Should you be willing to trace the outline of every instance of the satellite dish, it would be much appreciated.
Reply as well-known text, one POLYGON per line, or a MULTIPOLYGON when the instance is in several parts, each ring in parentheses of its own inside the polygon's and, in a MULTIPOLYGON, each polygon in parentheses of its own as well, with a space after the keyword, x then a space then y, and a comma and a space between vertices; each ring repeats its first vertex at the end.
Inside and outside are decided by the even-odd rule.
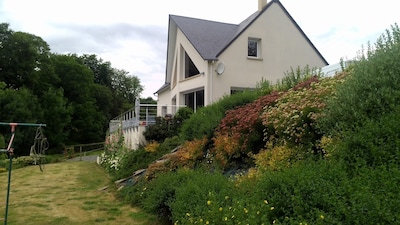
POLYGON ((215 70, 219 76, 220 75, 223 74, 223 73, 225 69, 225 67, 224 62, 223 64, 222 62, 218 64, 216 70, 215 70))

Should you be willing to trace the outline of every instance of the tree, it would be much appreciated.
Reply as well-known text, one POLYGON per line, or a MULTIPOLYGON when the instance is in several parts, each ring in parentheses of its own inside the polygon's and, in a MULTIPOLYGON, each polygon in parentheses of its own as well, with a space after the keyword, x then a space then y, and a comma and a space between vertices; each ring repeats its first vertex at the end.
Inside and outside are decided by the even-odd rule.
POLYGON ((1 58, 0 64, 1 70, 0 79, 6 83, 8 87, 14 88, 18 88, 25 86, 32 90, 36 89, 40 85, 42 85, 40 79, 40 72, 48 66, 49 60, 50 49, 48 45, 42 38, 28 33, 20 32, 14 32, 10 30, 6 31, 4 23, 0 31, 4 32, 0 35, 2 39, 1 58))
MULTIPOLYGON (((38 100, 36 96, 34 96, 30 90, 26 88, 20 88, 19 90, 7 89, 0 90, 0 121, 7 122, 15 122, 38 123, 44 123, 42 111, 38 100)), ((34 130, 27 128, 22 129, 18 128, 18 135, 15 136, 14 147, 19 150, 15 154, 21 155, 25 155, 29 154, 30 146, 32 145, 34 137, 34 130)), ((7 136, 10 132, 9 127, 2 127, 1 132, 7 136)), ((9 140, 9 137, 6 138, 9 140)))
POLYGON ((114 74, 114 71, 112 67, 110 62, 105 62, 101 59, 98 59, 96 55, 92 54, 91 55, 85 54, 83 56, 79 57, 83 62, 83 63, 91 69, 94 75, 94 83, 105 86, 109 88, 112 88, 112 78, 114 74))
POLYGON ((140 83, 140 81, 138 77, 134 76, 128 76, 128 72, 127 72, 123 70, 114 69, 114 74, 112 82, 112 86, 113 88, 116 92, 117 97, 123 98, 127 100, 128 103, 133 104, 135 103, 136 98, 140 96, 141 92, 143 91, 143 87, 140 83))
POLYGON ((107 119, 96 104, 96 100, 94 97, 95 87, 93 75, 92 71, 73 55, 53 55, 52 59, 56 72, 61 80, 60 86, 64 91, 64 95, 68 100, 67 106, 73 108, 71 122, 68 127, 69 131, 69 143, 87 143, 100 141, 104 138, 103 125, 107 119))

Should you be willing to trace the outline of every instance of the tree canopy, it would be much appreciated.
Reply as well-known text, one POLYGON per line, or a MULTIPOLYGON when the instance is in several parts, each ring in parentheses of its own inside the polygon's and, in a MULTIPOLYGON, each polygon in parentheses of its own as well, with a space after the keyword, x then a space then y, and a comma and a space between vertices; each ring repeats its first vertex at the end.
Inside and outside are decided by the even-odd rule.
MULTIPOLYGON (((56 152, 62 151, 65 145, 80 143, 87 143, 103 141, 108 127, 109 120, 134 106, 135 100, 143 90, 139 78, 122 69, 113 68, 110 62, 104 61, 96 55, 92 54, 76 55, 78 54, 60 54, 52 53, 48 44, 40 37, 29 33, 11 30, 8 23, 0 23, 0 122, 9 122, 46 123, 45 134, 48 138, 51 148, 56 152)), ((34 138, 34 128, 20 128, 15 143, 16 153, 21 155, 28 154, 34 138)), ((2 126, 0 131, 7 139, 10 128, 2 126)))

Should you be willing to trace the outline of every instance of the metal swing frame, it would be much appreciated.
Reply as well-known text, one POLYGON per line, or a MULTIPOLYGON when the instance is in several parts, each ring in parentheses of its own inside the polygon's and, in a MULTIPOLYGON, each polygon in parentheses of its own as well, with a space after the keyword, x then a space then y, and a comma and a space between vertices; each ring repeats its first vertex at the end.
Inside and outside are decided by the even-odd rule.
POLYGON ((22 126, 41 127, 46 127, 46 124, 42 124, 24 123, 8 123, 0 122, 0 125, 9 125, 11 128, 11 136, 7 149, 0 149, 0 152, 4 152, 8 153, 9 159, 8 179, 7 193, 6 198, 6 205, 4 221, 4 225, 7 225, 8 216, 8 212, 9 200, 11 179, 12 165, 12 160, 14 155, 14 151, 13 144, 15 135, 16 127, 18 126, 22 126))

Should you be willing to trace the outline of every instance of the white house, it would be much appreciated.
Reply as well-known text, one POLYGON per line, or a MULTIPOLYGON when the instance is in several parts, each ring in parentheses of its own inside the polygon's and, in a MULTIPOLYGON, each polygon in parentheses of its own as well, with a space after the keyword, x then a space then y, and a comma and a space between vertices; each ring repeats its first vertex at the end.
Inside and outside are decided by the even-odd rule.
POLYGON ((274 82, 282 78, 291 67, 298 67, 302 68, 308 65, 312 68, 320 68, 326 66, 327 62, 284 7, 279 0, 259 0, 257 11, 239 24, 232 24, 174 15, 169 15, 169 22, 167 56, 165 80, 165 84, 155 92, 158 96, 157 108, 161 109, 158 115, 175 114, 176 106, 185 105, 194 109, 211 104, 225 95, 229 95, 236 91, 255 87, 262 79, 274 82))

